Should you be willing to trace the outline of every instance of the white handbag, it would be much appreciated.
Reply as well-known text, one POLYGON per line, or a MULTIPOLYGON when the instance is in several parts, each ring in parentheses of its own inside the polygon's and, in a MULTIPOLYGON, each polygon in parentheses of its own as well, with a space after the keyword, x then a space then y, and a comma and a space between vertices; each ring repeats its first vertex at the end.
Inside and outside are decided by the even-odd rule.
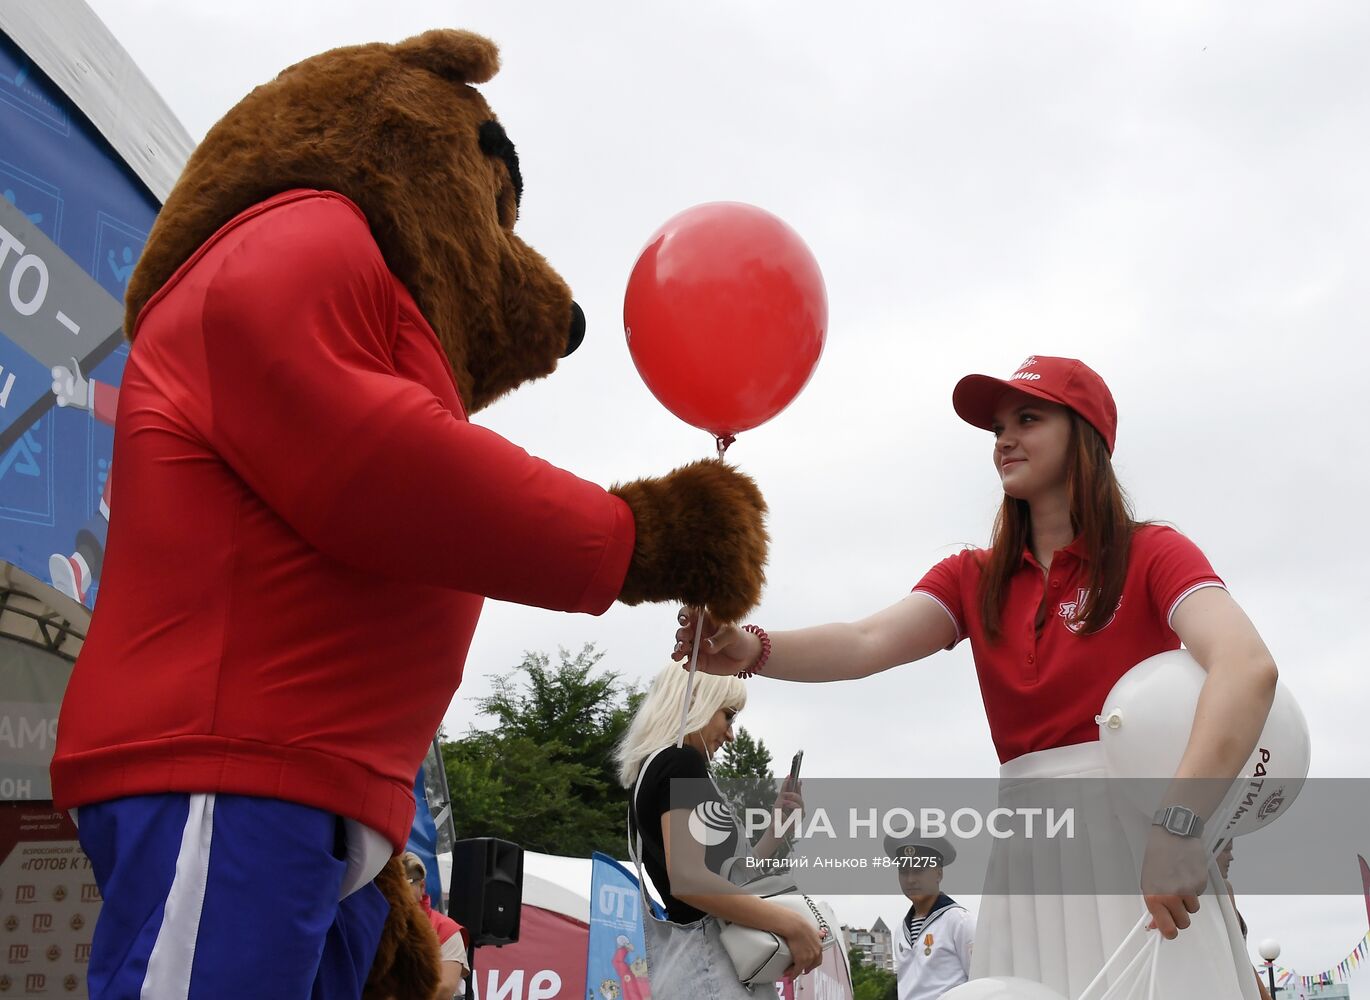
MULTIPOLYGON (((724 923, 719 937, 733 964, 740 981, 747 986, 776 983, 794 962, 785 938, 772 932, 733 923, 724 923)), ((827 903, 813 900, 808 896, 796 892, 762 898, 807 918, 822 938, 824 950, 836 944, 835 917, 827 903)))

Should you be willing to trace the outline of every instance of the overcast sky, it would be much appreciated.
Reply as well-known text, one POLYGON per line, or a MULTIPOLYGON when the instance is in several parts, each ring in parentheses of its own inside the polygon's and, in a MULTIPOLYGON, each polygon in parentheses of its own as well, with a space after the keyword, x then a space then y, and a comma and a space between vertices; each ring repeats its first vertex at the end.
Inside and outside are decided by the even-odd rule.
MULTIPOLYGON (((642 242, 673 212, 721 198, 759 204, 801 232, 824 269, 831 309, 826 353, 804 395, 769 425, 741 437, 729 456, 759 481, 772 507, 770 585, 754 619, 772 630, 864 615, 900 598, 932 563, 965 542, 984 543, 999 496, 987 434, 959 422, 948 403, 954 381, 972 370, 1007 376, 1028 353, 1082 357, 1106 378, 1121 409, 1116 465, 1141 517, 1170 520, 1199 543, 1264 636, 1313 727, 1315 776, 1366 776, 1367 668, 1365 335, 1370 7, 1359 3, 878 3, 868 2, 511 3, 93 0, 93 5, 196 138, 248 90, 293 61, 335 45, 400 38, 437 25, 481 30, 501 44, 505 69, 482 89, 519 149, 526 183, 519 231, 567 277, 590 322, 586 343, 549 381, 527 386, 477 418, 537 454, 600 483, 664 471, 711 452, 712 440, 666 413, 636 377, 621 332, 623 286, 642 242)), ((989 776, 998 773, 968 650, 964 648, 869 680, 817 689, 757 680, 743 722, 782 761, 803 744, 810 776, 989 776)), ((448 726, 458 732, 475 720, 471 702, 528 650, 598 643, 609 667, 644 682, 668 657, 674 609, 617 607, 598 619, 488 604, 448 726)), ((1293 968, 1316 972, 1342 959, 1367 928, 1360 897, 1242 899, 1254 943, 1275 936, 1293 968)), ((839 902, 842 919, 862 925, 903 912, 894 897, 839 902)), ((1360 882, 1347 857, 1348 892, 1360 882)))

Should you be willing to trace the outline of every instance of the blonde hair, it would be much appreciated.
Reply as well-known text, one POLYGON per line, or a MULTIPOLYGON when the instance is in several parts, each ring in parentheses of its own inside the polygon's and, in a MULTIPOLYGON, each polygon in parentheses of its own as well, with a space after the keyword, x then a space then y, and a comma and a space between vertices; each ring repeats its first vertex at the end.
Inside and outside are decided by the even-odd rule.
MULTIPOLYGON (((675 745, 679 731, 681 710, 689 673, 684 665, 672 662, 658 673, 632 720, 627 732, 615 751, 620 785, 631 788, 645 759, 656 750, 675 745)), ((747 698, 745 682, 734 676, 720 676, 696 672, 694 679, 690 707, 685 719, 685 731, 687 735, 703 728, 719 709, 742 710, 747 698)))
POLYGON ((404 870, 406 878, 426 878, 426 867, 420 858, 412 852, 406 851, 400 855, 400 861, 404 870))

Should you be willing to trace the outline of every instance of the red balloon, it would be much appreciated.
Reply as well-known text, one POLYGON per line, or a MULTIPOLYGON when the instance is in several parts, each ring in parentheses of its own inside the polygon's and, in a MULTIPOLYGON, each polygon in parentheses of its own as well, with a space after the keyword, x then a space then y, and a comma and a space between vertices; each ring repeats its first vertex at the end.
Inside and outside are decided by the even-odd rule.
POLYGON ((759 426, 783 410, 808 382, 822 353, 827 329, 827 297, 819 265, 799 235, 779 218, 755 206, 720 201, 697 206, 673 216, 652 237, 633 267, 625 295, 624 322, 629 349, 640 376, 659 401, 682 420, 724 438, 759 426))

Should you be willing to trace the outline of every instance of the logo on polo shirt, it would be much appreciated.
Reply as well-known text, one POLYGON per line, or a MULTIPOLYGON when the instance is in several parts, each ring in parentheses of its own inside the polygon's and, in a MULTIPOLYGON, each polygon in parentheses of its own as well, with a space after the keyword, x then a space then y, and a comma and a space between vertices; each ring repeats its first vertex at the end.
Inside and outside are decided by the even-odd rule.
MULTIPOLYGON (((1079 588, 1075 601, 1063 602, 1059 605, 1058 614, 1063 620, 1066 627, 1073 633, 1079 634, 1084 627, 1084 620, 1077 620, 1077 609, 1086 609, 1089 595, 1088 588, 1079 588)), ((1122 597, 1119 601, 1108 621, 1101 627, 1100 631, 1113 622, 1122 603, 1122 597)))

